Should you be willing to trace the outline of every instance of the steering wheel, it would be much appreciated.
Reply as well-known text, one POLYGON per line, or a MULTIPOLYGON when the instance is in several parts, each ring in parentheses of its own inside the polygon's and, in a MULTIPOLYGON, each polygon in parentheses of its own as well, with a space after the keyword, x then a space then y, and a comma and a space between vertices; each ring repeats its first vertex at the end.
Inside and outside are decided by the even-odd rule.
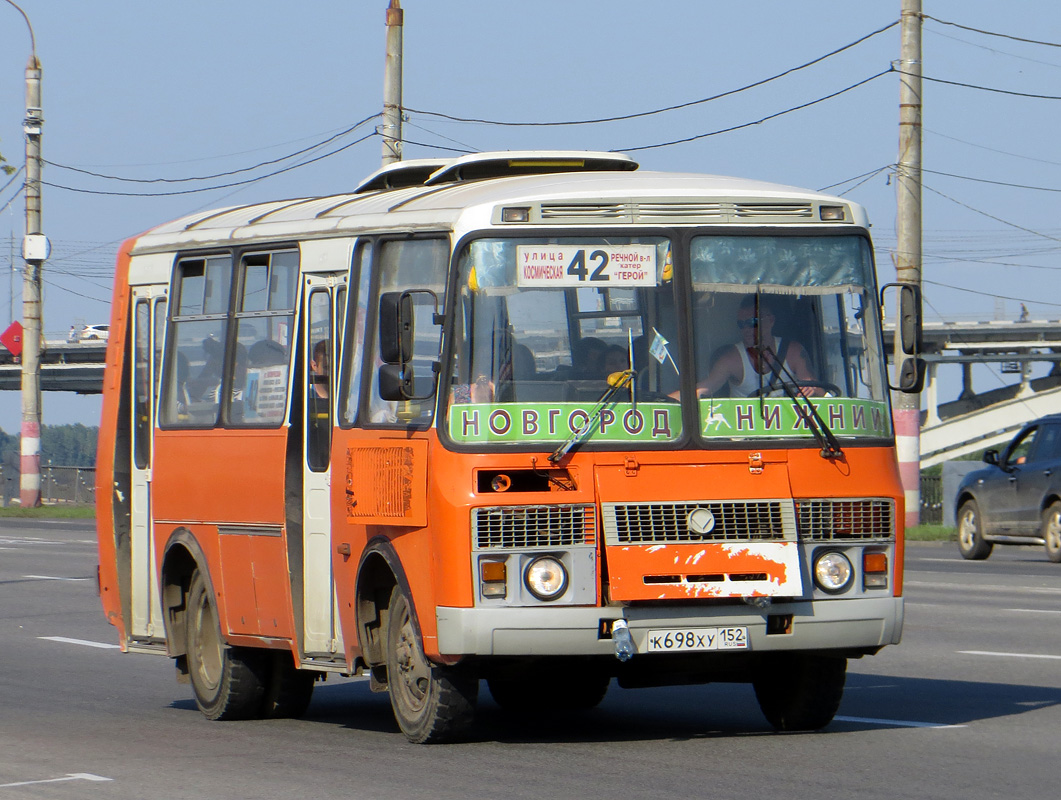
MULTIPOLYGON (((842 396, 843 392, 838 386, 829 382, 809 379, 807 380, 798 380, 790 383, 796 388, 819 388, 825 391, 825 397, 837 397, 842 396)), ((784 396, 784 391, 780 386, 776 386, 770 387, 764 387, 763 396, 784 396)))
POLYGON ((637 398, 639 402, 647 402, 662 403, 679 404, 680 400, 663 393, 646 390, 637 390, 637 398))

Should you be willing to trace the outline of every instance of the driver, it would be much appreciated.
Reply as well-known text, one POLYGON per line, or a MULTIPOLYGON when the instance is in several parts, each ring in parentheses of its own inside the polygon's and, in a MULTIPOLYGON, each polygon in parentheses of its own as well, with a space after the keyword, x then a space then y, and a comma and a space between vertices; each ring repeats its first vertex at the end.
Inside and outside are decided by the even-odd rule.
MULTIPOLYGON (((775 317, 771 306, 760 296, 749 295, 741 301, 736 314, 736 323, 741 336, 741 341, 723 349, 705 377, 697 385, 698 396, 713 396, 724 384, 729 383, 731 396, 746 397, 758 393, 761 385, 764 390, 777 388, 780 381, 789 379, 788 372, 799 382, 816 382, 817 378, 811 370, 806 349, 797 341, 785 341, 774 337, 773 328, 775 317), (782 353, 784 370, 778 362, 778 352, 782 353)), ((797 387, 804 396, 824 396, 825 388, 807 385, 797 387)))

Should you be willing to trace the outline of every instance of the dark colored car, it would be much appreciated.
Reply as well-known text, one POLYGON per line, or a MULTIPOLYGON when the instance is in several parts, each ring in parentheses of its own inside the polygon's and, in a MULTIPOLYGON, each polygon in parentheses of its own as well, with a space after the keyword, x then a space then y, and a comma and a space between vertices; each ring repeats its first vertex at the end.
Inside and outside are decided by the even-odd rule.
POLYGON ((1044 545, 1049 560, 1061 563, 1061 414, 1042 417, 1026 425, 1000 454, 997 450, 986 450, 983 459, 987 466, 966 475, 958 487, 956 503, 960 553, 967 559, 983 559, 989 556, 995 544, 1025 544, 1044 545))

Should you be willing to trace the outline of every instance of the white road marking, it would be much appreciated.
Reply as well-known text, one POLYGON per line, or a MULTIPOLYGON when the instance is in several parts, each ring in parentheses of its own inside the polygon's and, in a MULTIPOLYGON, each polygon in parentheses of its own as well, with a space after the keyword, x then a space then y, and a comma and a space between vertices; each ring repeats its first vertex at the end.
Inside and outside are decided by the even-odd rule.
POLYGON ((957 651, 958 653, 963 654, 1004 657, 1025 658, 1040 659, 1061 660, 1061 655, 1038 654, 1007 652, 977 651, 957 651))
POLYGON ((899 727, 926 728, 937 729, 960 728, 966 727, 966 725, 933 723, 915 721, 895 720, 873 718, 851 717, 838 715, 833 718, 837 721, 884 725, 899 727))
POLYGON ((72 773, 60 778, 45 779, 4 784, 0 784, 0 788, 7 788, 38 784, 79 780, 83 780, 97 782, 113 781, 114 779, 87 773, 72 773))
POLYGON ((1041 609, 1032 609, 1011 608, 1003 610, 1012 612, 1029 613, 1059 614, 1061 614, 1061 610, 1041 609))
MULTIPOLYGON (((1022 593, 1022 592, 1048 594, 1061 594, 1061 588, 1017 586, 989 585, 976 584, 975 589, 978 593, 988 591, 1022 593)), ((968 590, 970 585, 946 581, 910 581, 904 580, 904 586, 911 586, 953 590, 968 590)))
POLYGON ((116 644, 96 642, 80 639, 57 636, 48 636, 44 637, 38 637, 39 639, 64 643, 74 644, 104 649, 120 649, 120 646, 116 644))
POLYGON ((90 579, 86 578, 73 578, 53 576, 35 575, 24 575, 21 577, 28 579, 48 580, 57 581, 71 581, 75 582, 80 581, 86 581, 90 579))

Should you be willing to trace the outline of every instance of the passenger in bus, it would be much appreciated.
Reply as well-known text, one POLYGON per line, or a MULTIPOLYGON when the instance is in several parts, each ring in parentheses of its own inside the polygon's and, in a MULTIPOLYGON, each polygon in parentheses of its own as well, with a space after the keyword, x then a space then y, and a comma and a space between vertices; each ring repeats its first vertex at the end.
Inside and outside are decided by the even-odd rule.
POLYGON ((573 364, 575 378, 596 379, 606 377, 604 366, 604 359, 608 346, 603 340, 595 337, 582 337, 575 346, 573 364))
MULTIPOLYGON (((698 396, 713 397, 728 382, 730 396, 747 397, 758 393, 761 385, 768 392, 780 387, 781 380, 792 380, 788 373, 798 381, 814 382, 818 379, 811 370, 809 357, 803 345, 796 341, 777 338, 774 334, 775 315, 768 301, 751 294, 741 301, 736 314, 736 322, 742 341, 720 349, 707 375, 697 385, 698 396)), ((826 391, 818 386, 800 386, 803 396, 822 396, 826 391)))
POLYGON ((224 346, 220 341, 212 336, 207 336, 202 343, 202 347, 204 354, 204 362, 195 377, 187 381, 186 387, 189 400, 193 402, 209 399, 216 393, 221 381, 224 351, 224 346))
POLYGON ((618 345, 610 345, 606 350, 603 357, 603 371, 605 378, 617 372, 621 372, 630 368, 628 350, 618 345))
POLYGON ((329 370, 328 341, 322 338, 314 346, 310 363, 310 400, 328 399, 329 395, 329 370))

